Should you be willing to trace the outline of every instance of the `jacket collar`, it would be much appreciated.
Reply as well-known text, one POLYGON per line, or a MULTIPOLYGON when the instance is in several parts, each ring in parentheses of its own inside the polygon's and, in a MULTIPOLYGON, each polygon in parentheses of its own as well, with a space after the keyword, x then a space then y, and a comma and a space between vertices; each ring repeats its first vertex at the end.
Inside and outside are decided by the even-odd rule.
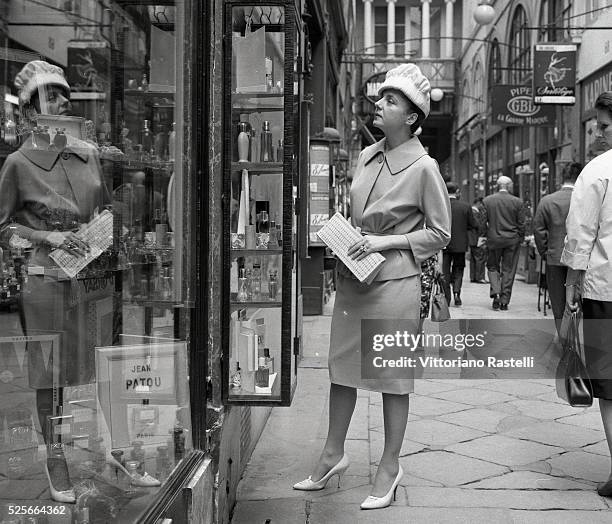
POLYGON ((373 187, 380 173, 384 166, 383 162, 386 156, 387 163, 391 173, 397 173, 401 172, 427 153, 416 136, 390 151, 385 151, 386 137, 364 150, 364 166, 367 167, 369 163, 373 163, 370 167, 365 169, 359 179, 360 190, 352 197, 352 214, 356 224, 361 224, 363 213, 373 187))
POLYGON ((381 162, 385 158, 392 174, 400 171, 409 166, 421 157, 426 154, 426 151, 420 142, 418 138, 413 136, 412 138, 391 150, 387 150, 387 142, 386 137, 381 140, 369 148, 365 154, 364 162, 365 166, 377 156, 381 162))
POLYGON ((90 154, 90 147, 84 142, 75 138, 68 136, 67 144, 64 150, 60 152, 54 149, 38 149, 33 147, 31 135, 18 151, 37 166, 46 171, 51 171, 61 153, 71 153, 83 162, 87 164, 90 154))

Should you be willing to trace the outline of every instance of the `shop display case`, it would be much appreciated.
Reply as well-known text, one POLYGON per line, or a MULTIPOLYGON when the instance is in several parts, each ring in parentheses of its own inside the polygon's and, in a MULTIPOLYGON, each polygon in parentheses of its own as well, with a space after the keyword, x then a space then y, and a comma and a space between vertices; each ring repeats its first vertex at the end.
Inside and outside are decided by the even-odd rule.
POLYGON ((224 349, 224 397, 228 403, 289 405, 296 383, 297 355, 299 350, 301 309, 298 260, 296 250, 298 179, 296 141, 298 130, 299 83, 297 77, 299 40, 293 1, 250 2, 229 2, 225 3, 225 97, 224 174, 224 349))
MULTIPOLYGON (((21 177, 33 179, 43 171, 28 170, 26 153, 34 151, 49 184, 48 194, 59 195, 51 204, 34 200, 33 211, 47 206, 35 232, 74 232, 87 241, 94 255, 75 271, 65 252, 55 257, 47 242, 11 235, 0 237, 0 375, 0 494, 0 521, 5 516, 1 502, 38 498, 48 504, 50 483, 70 483, 75 495, 66 506, 76 522, 88 521, 84 510, 89 508, 99 522, 134 521, 167 494, 167 486, 183 475, 198 443, 192 435, 192 406, 190 399, 191 331, 195 308, 196 280, 192 266, 198 261, 199 233, 193 229, 196 196, 193 183, 192 104, 190 69, 183 65, 189 58, 192 23, 185 17, 193 2, 152 2, 108 1, 113 16, 99 21, 106 37, 70 40, 63 61, 40 55, 34 57, 64 64, 60 73, 70 87, 70 115, 43 111, 24 115, 15 89, 7 94, 2 115, 4 128, 14 119, 15 136, 2 132, 5 149, 21 150, 23 159, 0 154, 3 189, 16 197, 2 199, 3 206, 12 206, 19 226, 22 186, 7 180, 5 167, 19 160, 21 177), (44 469, 50 462, 61 465, 47 477, 44 469), (79 186, 89 176, 96 184, 79 186)), ((2 63, 7 90, 30 57, 20 58, 18 33, 15 41, 6 40, 2 63)), ((41 5, 38 18, 62 25, 63 10, 41 5)), ((0 233, 12 228, 12 215, 0 225, 0 233)))

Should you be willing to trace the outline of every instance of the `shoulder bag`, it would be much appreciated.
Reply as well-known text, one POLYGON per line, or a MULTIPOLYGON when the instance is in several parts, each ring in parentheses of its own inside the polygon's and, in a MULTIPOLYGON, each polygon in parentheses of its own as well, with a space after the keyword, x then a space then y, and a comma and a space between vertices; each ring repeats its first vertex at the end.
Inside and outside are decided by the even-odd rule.
POLYGON ((431 320, 434 322, 443 322, 451 318, 449 308, 442 287, 440 280, 441 277, 439 273, 438 275, 436 275, 432 291, 431 310, 431 320))

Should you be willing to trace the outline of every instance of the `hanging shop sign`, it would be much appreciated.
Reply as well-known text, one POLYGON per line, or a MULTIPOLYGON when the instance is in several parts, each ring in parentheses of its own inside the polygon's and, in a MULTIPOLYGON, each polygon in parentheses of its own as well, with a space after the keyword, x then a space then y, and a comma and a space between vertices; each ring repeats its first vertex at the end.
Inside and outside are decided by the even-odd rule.
POLYGON ((328 145, 311 145, 310 150, 309 202, 309 246, 322 246, 324 245, 318 237, 316 233, 328 222, 330 209, 330 172, 333 167, 329 163, 330 154, 328 145))
POLYGON ((596 99, 602 92, 612 90, 612 64, 608 64, 608 65, 585 78, 582 82, 581 87, 581 113, 583 120, 587 116, 594 116, 594 107, 596 99))
POLYGON ((534 104, 574 105, 576 99, 575 93, 576 79, 576 58, 577 46, 572 44, 544 43, 535 45, 534 54, 533 95, 534 104))
POLYGON ((365 79, 362 86, 362 93, 365 98, 373 104, 379 100, 378 91, 380 87, 384 81, 386 76, 386 70, 372 75, 365 79))
POLYGON ((506 126, 554 126, 555 122, 555 107, 533 104, 532 87, 528 86, 514 85, 498 85, 492 87, 492 101, 493 123, 497 125, 506 126))
POLYGON ((105 41, 94 41, 90 40, 82 41, 71 40, 68 44, 67 53, 68 65, 66 69, 67 80, 71 87, 71 99, 76 100, 104 100, 110 88, 110 48, 105 41))

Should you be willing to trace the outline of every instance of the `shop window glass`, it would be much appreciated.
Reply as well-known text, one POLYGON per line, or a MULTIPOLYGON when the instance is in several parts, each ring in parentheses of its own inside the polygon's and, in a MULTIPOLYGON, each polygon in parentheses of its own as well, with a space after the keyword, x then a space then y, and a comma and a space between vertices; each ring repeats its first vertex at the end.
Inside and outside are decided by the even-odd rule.
POLYGON ((190 174, 190 105, 190 84, 185 72, 183 42, 189 41, 185 20, 191 2, 104 1, 41 1, 7 0, 0 32, 2 92, 0 147, 0 498, 3 502, 40 507, 40 513, 64 511, 83 523, 89 508, 99 522, 135 521, 139 512, 155 501, 162 486, 192 448, 188 358, 193 287, 190 174))

